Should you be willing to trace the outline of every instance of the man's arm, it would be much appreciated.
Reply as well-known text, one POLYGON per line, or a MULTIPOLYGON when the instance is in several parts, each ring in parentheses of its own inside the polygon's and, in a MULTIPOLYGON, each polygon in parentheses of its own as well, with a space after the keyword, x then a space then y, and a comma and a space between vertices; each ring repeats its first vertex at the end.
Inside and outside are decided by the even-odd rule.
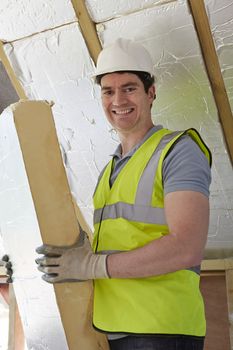
POLYGON ((178 191, 169 193, 165 197, 165 212, 170 234, 166 235, 159 239, 153 241, 143 247, 127 252, 113 254, 108 256, 107 262, 108 272, 112 278, 131 278, 155 276, 194 266, 199 265, 202 259, 204 247, 206 242, 208 230, 209 216, 209 201, 207 197, 200 192, 188 191, 178 191))
POLYGON ((67 247, 57 247, 46 245, 38 248, 37 253, 45 255, 35 261, 39 264, 38 269, 45 274, 41 277, 47 282, 54 283, 68 281, 78 281, 90 279, 113 278, 138 278, 159 275, 182 269, 189 268, 200 264, 207 236, 209 216, 209 209, 208 198, 200 192, 188 191, 169 192, 165 197, 165 212, 170 233, 142 247, 131 251, 111 254, 110 255, 94 254, 84 231, 80 227, 81 233, 78 240, 73 246, 67 247))

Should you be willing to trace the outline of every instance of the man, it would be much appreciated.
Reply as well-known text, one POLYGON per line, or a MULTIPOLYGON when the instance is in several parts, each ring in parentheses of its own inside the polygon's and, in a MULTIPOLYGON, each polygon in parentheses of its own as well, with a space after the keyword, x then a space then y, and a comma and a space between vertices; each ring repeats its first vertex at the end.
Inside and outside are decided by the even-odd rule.
POLYGON ((205 330, 205 322, 203 302, 199 289, 200 265, 207 237, 209 216, 209 206, 208 199, 209 191, 211 154, 195 129, 174 132, 152 124, 151 107, 155 97, 155 91, 152 60, 143 46, 126 39, 118 39, 114 44, 102 50, 97 63, 96 82, 100 85, 103 108, 109 122, 119 135, 120 143, 111 160, 100 175, 94 195, 94 238, 92 250, 85 235, 82 231, 78 243, 68 248, 45 246, 38 248, 37 252, 45 255, 37 260, 45 281, 52 283, 68 281, 94 280, 94 297, 93 324, 96 329, 108 334, 110 348, 114 350, 154 349, 165 350, 180 350, 203 349, 205 330))

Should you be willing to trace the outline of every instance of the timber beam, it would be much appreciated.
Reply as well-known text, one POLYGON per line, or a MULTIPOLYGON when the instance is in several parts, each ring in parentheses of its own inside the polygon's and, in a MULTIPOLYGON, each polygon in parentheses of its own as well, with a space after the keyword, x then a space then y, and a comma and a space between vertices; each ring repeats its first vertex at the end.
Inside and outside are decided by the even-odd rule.
POLYGON ((95 24, 90 17, 90 16, 85 5, 85 1, 83 0, 72 0, 72 2, 76 15, 78 19, 81 30, 85 41, 89 51, 90 55, 96 65, 98 55, 100 52, 102 47, 99 39, 97 33, 96 29, 95 24))
POLYGON ((214 43, 205 7, 204 0, 188 0, 188 2, 198 37, 204 61, 207 73, 209 79, 216 105, 225 140, 226 145, 232 165, 233 165, 233 118, 231 109, 225 86, 220 67, 219 62, 214 43))

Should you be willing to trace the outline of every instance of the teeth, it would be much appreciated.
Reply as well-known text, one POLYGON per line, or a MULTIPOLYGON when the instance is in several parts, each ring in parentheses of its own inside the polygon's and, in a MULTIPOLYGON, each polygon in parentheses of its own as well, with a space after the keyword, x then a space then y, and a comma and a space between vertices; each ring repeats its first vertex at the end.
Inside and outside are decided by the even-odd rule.
POLYGON ((126 110, 120 110, 116 111, 118 110, 113 110, 114 113, 117 114, 123 115, 124 114, 130 113, 133 109, 128 109, 126 110))

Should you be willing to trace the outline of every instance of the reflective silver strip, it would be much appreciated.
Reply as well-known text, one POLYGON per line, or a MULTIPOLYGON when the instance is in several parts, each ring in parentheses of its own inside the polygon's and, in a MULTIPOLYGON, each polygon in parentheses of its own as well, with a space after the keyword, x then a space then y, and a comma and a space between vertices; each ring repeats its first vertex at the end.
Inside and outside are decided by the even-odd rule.
POLYGON ((180 132, 182 131, 176 131, 166 135, 162 138, 151 157, 146 167, 143 172, 139 182, 136 195, 135 204, 140 205, 150 206, 151 204, 154 185, 154 182, 155 176, 162 150, 164 149, 168 142, 169 142, 176 136, 182 133, 180 132))
POLYGON ((142 222, 152 224, 166 225, 165 213, 163 208, 153 207, 151 205, 154 183, 155 174, 162 151, 168 142, 170 142, 173 138, 181 133, 181 131, 176 131, 163 137, 153 153, 146 167, 143 172, 138 184, 136 196, 135 200, 135 204, 128 204, 123 202, 119 202, 111 205, 107 205, 103 208, 94 210, 94 224, 96 224, 103 220, 110 219, 124 218, 124 219, 137 222, 142 222))
POLYGON ((153 224, 166 225, 166 221, 164 211, 164 209, 155 207, 147 206, 143 206, 121 202, 116 203, 111 205, 107 205, 103 208, 97 209, 94 212, 94 224, 96 224, 103 220, 110 219, 124 218, 124 219, 137 222, 141 222, 149 224, 153 224))
MULTIPOLYGON (((105 254, 105 255, 117 253, 123 252, 125 251, 119 250, 101 250, 103 251, 99 251, 98 254, 105 254)), ((200 275, 200 271, 201 269, 199 264, 198 266, 194 266, 189 268, 183 269, 186 270, 191 271, 197 274, 198 275, 200 275)))

